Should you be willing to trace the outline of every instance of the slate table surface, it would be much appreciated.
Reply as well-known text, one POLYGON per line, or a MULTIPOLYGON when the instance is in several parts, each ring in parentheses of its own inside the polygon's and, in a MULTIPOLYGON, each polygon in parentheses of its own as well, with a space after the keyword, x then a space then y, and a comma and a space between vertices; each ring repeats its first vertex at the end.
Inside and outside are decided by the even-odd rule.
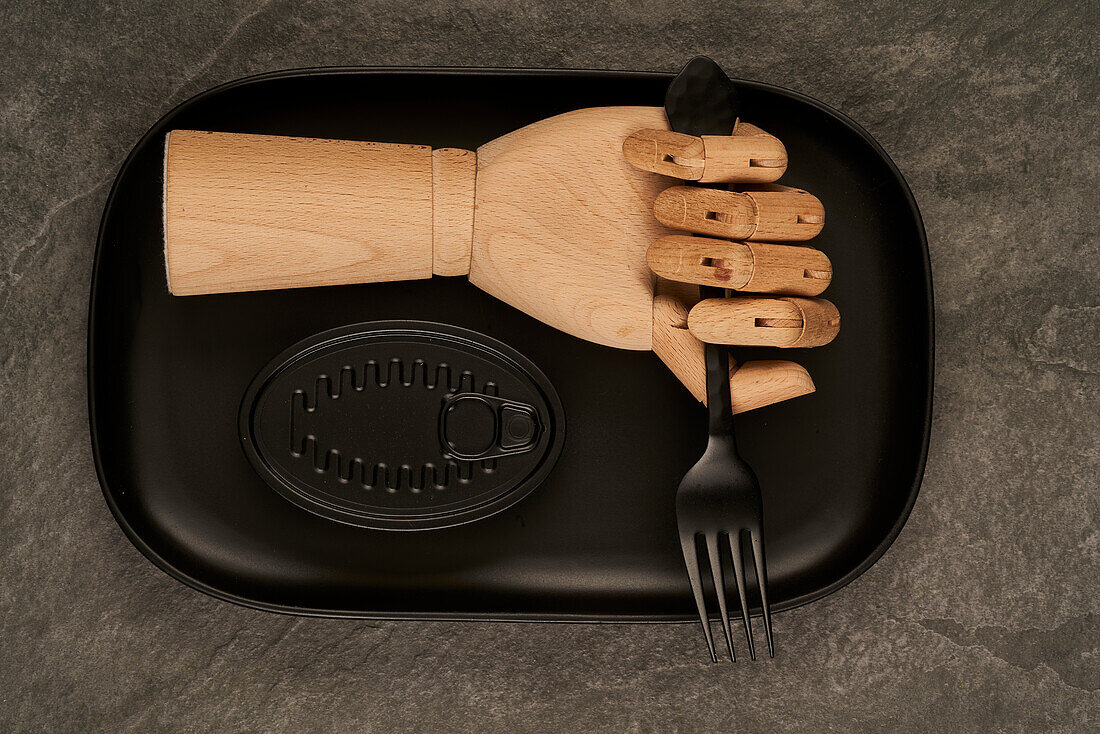
POLYGON ((363 2, 244 0, 218 3, 14 1, 0 9, 0 180, 0 731, 731 731, 1095 731, 1100 705, 1097 499, 1100 474, 1100 295, 1098 288, 1098 17, 1088 3, 981 0, 964 4, 782 0, 774 2, 363 2), (734 75, 797 89, 847 113, 878 139, 908 179, 927 224, 936 295, 937 349, 933 437, 924 485, 910 520, 894 545, 872 569, 838 594, 776 618, 779 657, 772 661, 707 664, 697 627, 364 622, 293 618, 240 608, 194 592, 154 568, 123 536, 102 500, 89 449, 85 378, 87 299, 97 226, 112 181, 131 146, 160 116, 195 93, 240 76, 285 68, 330 65, 562 67, 673 71, 696 52, 709 54, 734 75))

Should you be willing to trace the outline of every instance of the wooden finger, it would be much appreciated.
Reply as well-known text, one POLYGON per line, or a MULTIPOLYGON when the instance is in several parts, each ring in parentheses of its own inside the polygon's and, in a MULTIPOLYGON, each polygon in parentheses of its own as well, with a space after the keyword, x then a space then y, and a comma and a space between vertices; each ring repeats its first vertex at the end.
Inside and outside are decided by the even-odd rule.
POLYGON ((660 277, 672 280, 752 292, 813 296, 822 293, 831 282, 832 268, 829 259, 821 252, 810 247, 751 242, 743 243, 705 237, 671 235, 656 240, 647 251, 647 261, 651 270, 660 277))
POLYGON ((704 172, 704 143, 700 137, 664 130, 650 128, 635 131, 623 142, 622 151, 627 161, 637 168, 654 173, 691 181, 698 181, 704 172))
POLYGON ((816 197, 800 189, 769 184, 738 191, 684 186, 673 186, 661 192, 654 201, 654 213, 657 219, 666 226, 706 235, 734 240, 801 241, 810 239, 819 233, 824 225, 824 208, 816 197))
POLYGON ((748 123, 739 123, 731 135, 699 137, 660 129, 651 128, 635 131, 623 142, 622 151, 625 158, 637 168, 659 174, 704 183, 733 181, 755 183, 772 182, 781 177, 787 167, 787 154, 784 146, 777 138, 748 123))
POLYGON ((695 304, 688 316, 688 327, 693 335, 704 342, 748 346, 809 347, 821 346, 833 340, 840 329, 840 315, 834 304, 824 299, 789 297, 779 298, 755 296, 742 296, 731 298, 707 299, 695 304))
POLYGON ((825 218, 824 207, 819 199, 805 190, 778 184, 761 184, 750 186, 739 186, 738 191, 751 198, 758 213, 757 227, 750 239, 768 241, 801 241, 810 239, 820 233, 824 226, 825 218))
MULTIPOLYGON (((698 401, 706 403, 706 372, 703 342, 696 338, 687 328, 687 318, 692 300, 685 301, 674 295, 657 295, 654 300, 653 348, 655 352, 698 401)), ((796 363, 776 360, 747 362, 740 365, 730 358, 730 381, 733 413, 740 413, 814 392, 816 387, 807 371, 796 363)))
POLYGON ((780 140, 753 125, 741 122, 737 125, 732 136, 702 136, 704 148, 704 169, 699 181, 703 183, 724 182, 741 182, 762 183, 773 182, 780 178, 786 170, 788 159, 785 147, 780 140))

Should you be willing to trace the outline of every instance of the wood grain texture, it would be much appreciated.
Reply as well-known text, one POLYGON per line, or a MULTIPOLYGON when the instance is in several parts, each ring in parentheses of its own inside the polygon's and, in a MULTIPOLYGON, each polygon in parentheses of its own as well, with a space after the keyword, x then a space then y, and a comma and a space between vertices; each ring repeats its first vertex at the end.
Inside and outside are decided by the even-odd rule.
POLYGON ((661 296, 669 296, 678 299, 683 303, 690 307, 699 301, 701 297, 701 293, 700 289, 697 285, 657 276, 654 287, 654 297, 661 296))
POLYGON ((823 252, 808 246, 782 245, 760 242, 748 242, 744 245, 749 249, 752 259, 752 274, 741 290, 759 293, 777 293, 802 296, 815 296, 825 291, 831 282, 832 268, 830 260, 823 252))
POLYGON ((655 353, 699 402, 706 403, 704 344, 687 329, 688 305, 675 297, 664 295, 656 295, 653 302, 653 325, 652 348, 655 353))
POLYGON ((757 183, 773 182, 780 178, 786 170, 788 159, 785 147, 779 139, 748 123, 740 122, 731 136, 701 136, 704 147, 704 169, 699 180, 703 183, 726 182, 734 181, 757 183))
POLYGON ((653 277, 645 261, 646 250, 653 241, 670 232, 652 218, 652 201, 672 180, 632 167, 622 155, 622 144, 633 131, 643 128, 667 129, 663 109, 655 107, 615 107, 577 110, 540 121, 479 147, 471 283, 539 320, 572 335, 607 346, 638 350, 651 348, 653 277))
POLYGON ((687 316, 690 332, 705 342, 747 346, 803 347, 821 346, 834 339, 840 328, 840 317, 835 305, 824 299, 789 297, 738 296, 731 298, 706 299, 695 305, 687 316))
MULTIPOLYGON (((658 294, 654 299, 654 321, 653 350, 699 402, 706 403, 706 374, 704 344, 687 329, 687 320, 690 304, 673 295, 658 294)), ((801 366, 793 362, 777 360, 747 362, 739 366, 731 357, 729 371, 733 413, 740 413, 814 392, 815 386, 808 372, 801 366)))
POLYGON ((803 322, 803 333, 793 346, 798 347, 813 347, 825 345, 832 341, 839 332, 841 321, 839 311, 831 301, 819 298, 788 298, 800 311, 803 322))
POLYGON ((776 293, 813 296, 825 290, 831 280, 831 264, 824 253, 809 247, 752 242, 745 243, 698 236, 670 235, 655 241, 647 251, 647 262, 655 274, 665 279, 759 293, 776 293))
POLYGON ((623 143, 622 152, 626 160, 635 167, 649 172, 696 182, 704 173, 704 143, 701 137, 671 131, 667 129, 644 128, 631 133, 623 143))
POLYGON ((703 300, 694 306, 688 318, 689 329, 696 337, 707 342, 733 345, 790 347, 794 345, 802 335, 803 329, 802 315, 797 306, 785 298, 745 297, 703 300))
POLYGON ((825 220, 825 210, 819 199, 804 190, 777 184, 761 184, 757 185, 738 185, 738 190, 753 201, 757 214, 757 225, 751 239, 766 241, 802 241, 811 239, 822 231, 825 220))
POLYGON ((682 235, 671 235, 658 239, 647 250, 647 264, 656 275, 669 280, 734 289, 739 289, 749 283, 753 274, 753 254, 746 244, 713 238, 682 235))
POLYGON ((624 141, 622 151, 625 158, 636 167, 650 172, 703 183, 737 181, 755 183, 776 181, 786 171, 787 155, 784 145, 776 138, 749 123, 739 123, 731 136, 694 136, 662 129, 647 128, 635 131, 624 141))
POLYGON ((673 186, 661 192, 654 202, 653 211, 657 219, 666 226, 705 235, 735 240, 774 241, 800 241, 810 239, 820 232, 824 224, 824 208, 817 198, 805 191, 775 184, 763 184, 743 187, 743 191, 683 186, 673 186))
POLYGON ((744 412, 815 392, 815 384, 806 369, 794 362, 782 360, 757 360, 744 363, 730 375, 731 396, 734 414, 744 412))
POLYGON ((170 292, 183 295, 428 278, 432 273, 432 160, 430 148, 423 146, 176 130, 169 134, 165 159, 165 253, 170 292))
POLYGON ((653 203, 653 215, 665 226, 714 237, 736 240, 746 240, 752 236, 757 226, 756 210, 751 199, 743 195, 722 189, 681 186, 674 186, 660 192, 653 203))
POLYGON ((472 151, 453 148, 442 148, 432 151, 433 237, 433 274, 445 276, 459 276, 468 274, 471 258, 475 204, 476 154, 472 151))

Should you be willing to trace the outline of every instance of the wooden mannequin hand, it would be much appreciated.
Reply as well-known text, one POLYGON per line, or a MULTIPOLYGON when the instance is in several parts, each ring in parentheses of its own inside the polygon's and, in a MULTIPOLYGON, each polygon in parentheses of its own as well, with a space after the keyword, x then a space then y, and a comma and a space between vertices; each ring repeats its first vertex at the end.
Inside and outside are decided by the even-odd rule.
MULTIPOLYGON (((676 232, 653 218, 654 202, 676 181, 634 167, 623 157, 623 144, 636 130, 668 130, 662 109, 655 106, 581 109, 536 122, 484 145, 475 152, 407 145, 172 130, 165 155, 165 250, 170 292, 181 295, 398 280, 468 273, 471 283, 539 320, 579 338, 614 347, 647 350, 654 347, 655 277, 645 257, 652 243, 676 232)), ((812 382, 799 366, 780 362, 752 374, 746 364, 737 373, 756 377, 734 393, 735 411, 812 391, 812 382), (761 392, 762 381, 776 388, 761 392)), ((760 196, 755 208, 764 223, 778 210, 760 196)))
MULTIPOLYGON (((701 403, 706 399, 703 341, 721 344, 812 347, 830 342, 839 330, 840 314, 830 301, 814 298, 827 288, 832 276, 831 263, 823 253, 810 247, 765 243, 756 240, 805 241, 819 233, 824 224, 824 209, 817 199, 805 191, 772 183, 785 172, 788 157, 781 141, 752 125, 739 121, 731 136, 692 136, 661 129, 644 129, 631 134, 623 144, 623 156, 638 169, 691 181, 734 184, 720 189, 677 185, 660 192, 654 203, 654 216, 665 225, 705 236, 666 235, 648 247, 647 262, 658 278, 654 300, 653 349, 701 403), (780 296, 743 295, 699 301, 699 285, 780 296)), ((730 358, 731 388, 736 410, 755 406, 738 405, 738 381, 746 378, 746 372, 769 370, 779 379, 773 384, 791 389, 797 384, 797 366, 790 363, 748 363, 740 367, 730 358)))

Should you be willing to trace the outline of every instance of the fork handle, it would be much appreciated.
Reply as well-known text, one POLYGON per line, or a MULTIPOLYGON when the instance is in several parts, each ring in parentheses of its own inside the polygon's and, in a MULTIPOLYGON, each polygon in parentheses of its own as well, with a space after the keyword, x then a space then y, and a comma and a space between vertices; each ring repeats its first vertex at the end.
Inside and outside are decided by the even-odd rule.
MULTIPOLYGON (((726 434, 732 437, 733 425, 732 401, 729 376, 729 356, 725 347, 720 345, 707 343, 705 349, 707 402, 709 419, 709 431, 711 435, 726 434)), ((706 286, 700 288, 700 293, 703 298, 722 298, 726 295, 723 289, 706 286)))

